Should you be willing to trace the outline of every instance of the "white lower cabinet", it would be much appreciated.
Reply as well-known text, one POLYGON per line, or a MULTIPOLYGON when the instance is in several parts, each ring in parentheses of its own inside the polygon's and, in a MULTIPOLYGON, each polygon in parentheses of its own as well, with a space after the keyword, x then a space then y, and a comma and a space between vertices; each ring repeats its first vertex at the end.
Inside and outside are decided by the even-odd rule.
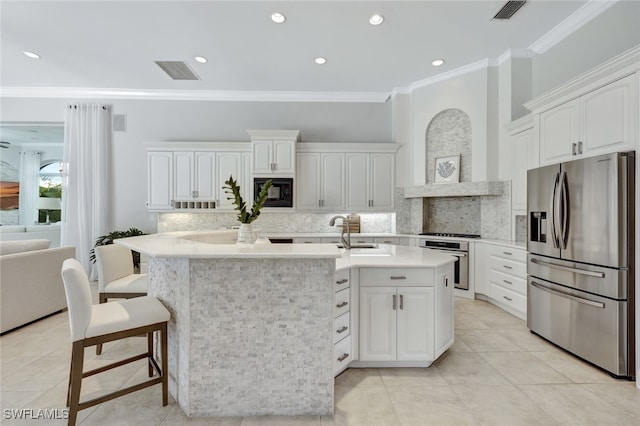
POLYGON ((352 327, 352 319, 350 313, 351 306, 350 299, 350 271, 347 269, 336 271, 335 276, 335 285, 334 308, 333 341, 334 345, 333 352, 333 368, 334 376, 337 375, 347 368, 352 359, 352 355, 353 351, 351 333, 352 327))

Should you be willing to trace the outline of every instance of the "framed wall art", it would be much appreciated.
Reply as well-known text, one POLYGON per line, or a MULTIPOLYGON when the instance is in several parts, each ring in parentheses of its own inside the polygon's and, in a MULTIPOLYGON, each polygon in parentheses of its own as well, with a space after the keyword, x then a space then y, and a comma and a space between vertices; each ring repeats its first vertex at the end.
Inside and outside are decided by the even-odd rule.
POLYGON ((460 170, 460 155, 460 154, 443 157, 437 157, 435 160, 435 164, 434 183, 438 184, 443 183, 455 183, 459 182, 460 170))

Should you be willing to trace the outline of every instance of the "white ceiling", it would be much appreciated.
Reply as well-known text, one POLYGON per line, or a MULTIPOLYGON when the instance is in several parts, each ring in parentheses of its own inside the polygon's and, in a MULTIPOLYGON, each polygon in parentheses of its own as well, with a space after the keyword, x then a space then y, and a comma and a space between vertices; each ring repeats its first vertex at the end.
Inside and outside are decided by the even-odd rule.
POLYGON ((15 146, 47 144, 62 144, 64 139, 64 129, 62 125, 29 123, 23 124, 4 124, 0 125, 0 141, 6 141, 15 146))
POLYGON ((82 1, 2 1, 0 21, 2 88, 31 88, 35 87, 196 91, 354 92, 385 93, 484 59, 496 59, 510 49, 526 49, 588 2, 577 0, 531 0, 509 21, 491 20, 505 1, 251 1, 82 1), (156 60, 186 60, 200 77, 201 81, 173 81, 155 64, 156 60), (277 26, 268 19, 275 10, 284 13, 288 20, 277 26), (381 13, 386 19, 379 27, 370 26, 368 19, 372 13, 381 13), (28 59, 22 52, 28 49, 43 56, 38 60, 28 59), (317 56, 327 57, 328 63, 319 67, 312 60, 317 56), (434 68, 430 63, 439 57, 445 60, 445 66, 434 68), (209 62, 201 65, 192 58, 198 54, 207 57, 209 62))

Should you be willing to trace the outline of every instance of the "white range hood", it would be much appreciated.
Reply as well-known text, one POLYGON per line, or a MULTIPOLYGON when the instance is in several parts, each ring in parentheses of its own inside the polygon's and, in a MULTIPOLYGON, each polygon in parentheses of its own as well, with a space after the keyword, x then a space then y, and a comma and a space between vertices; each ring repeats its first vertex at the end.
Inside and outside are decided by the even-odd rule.
POLYGON ((507 190, 509 183, 508 181, 485 181, 481 182, 467 182, 423 185, 407 187, 404 188, 404 198, 410 198, 448 197, 481 196, 499 196, 504 194, 507 190))

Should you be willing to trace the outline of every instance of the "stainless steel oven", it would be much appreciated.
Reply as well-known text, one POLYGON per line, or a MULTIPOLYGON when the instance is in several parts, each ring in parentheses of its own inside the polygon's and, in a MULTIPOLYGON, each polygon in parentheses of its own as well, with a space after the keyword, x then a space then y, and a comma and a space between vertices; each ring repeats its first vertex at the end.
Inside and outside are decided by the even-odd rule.
POLYGON ((479 235, 461 234, 437 234, 437 239, 429 234, 423 234, 426 237, 419 240, 420 247, 451 255, 457 258, 454 267, 454 277, 455 283, 454 287, 458 289, 465 290, 469 290, 469 244, 467 241, 439 238, 442 236, 460 237, 467 238, 479 238, 479 235))

